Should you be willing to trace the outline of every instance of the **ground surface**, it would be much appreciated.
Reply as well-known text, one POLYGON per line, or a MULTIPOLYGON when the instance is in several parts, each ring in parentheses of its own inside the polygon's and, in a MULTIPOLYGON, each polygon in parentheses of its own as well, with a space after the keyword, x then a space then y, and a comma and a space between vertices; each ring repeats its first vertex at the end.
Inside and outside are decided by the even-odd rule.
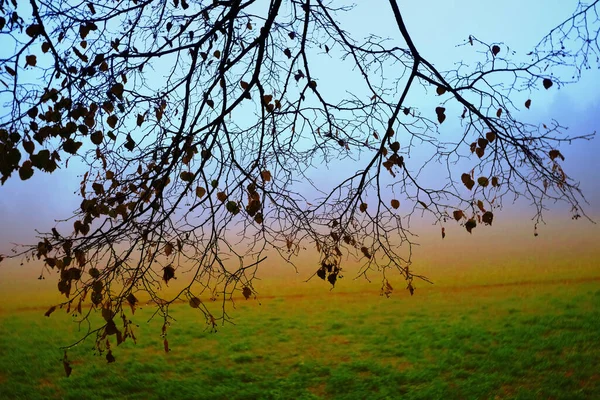
POLYGON ((600 399, 600 272, 595 276, 594 267, 556 279, 538 272, 520 281, 456 285, 420 286, 412 298, 401 290, 389 299, 379 296, 375 290, 353 289, 351 284, 331 292, 324 288, 306 292, 266 296, 260 301, 239 301, 234 315, 236 324, 223 327, 216 334, 206 331, 201 316, 187 305, 177 305, 172 309, 176 321, 169 330, 171 353, 165 354, 160 336, 161 321, 146 322, 151 310, 139 310, 136 315, 138 344, 127 342, 113 350, 117 361, 109 366, 103 357, 93 356, 90 341, 68 352, 74 370, 70 378, 65 377, 61 362, 62 354, 58 347, 77 337, 77 328, 64 313, 57 311, 49 319, 43 316, 45 309, 21 310, 17 308, 0 313, 0 398, 5 399, 309 399, 323 398, 342 399, 600 399))

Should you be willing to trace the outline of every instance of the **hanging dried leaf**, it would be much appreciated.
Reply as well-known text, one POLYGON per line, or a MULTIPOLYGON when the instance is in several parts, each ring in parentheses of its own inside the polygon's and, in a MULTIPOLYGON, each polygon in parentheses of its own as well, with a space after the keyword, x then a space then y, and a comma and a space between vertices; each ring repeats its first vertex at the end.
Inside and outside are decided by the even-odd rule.
POLYGON ((56 310, 56 306, 53 306, 49 308, 44 314, 45 315, 43 316, 50 317, 51 314, 56 310))
POLYGON ((338 274, 336 273, 331 273, 327 278, 328 282, 333 286, 335 286, 335 282, 336 284, 338 274))
POLYGON ((528 99, 527 101, 526 99, 525 106, 528 110, 529 108, 530 110, 531 103, 531 99, 528 99))
POLYGON ((117 116, 113 114, 108 117, 106 121, 109 126, 114 129, 115 128, 118 121, 118 120, 117 116))
POLYGON ((124 87, 122 83, 116 83, 111 87, 110 92, 116 96, 119 100, 123 100, 124 87))
POLYGON ((171 255, 173 252, 174 247, 171 243, 167 243, 164 247, 164 252, 167 257, 171 255))
POLYGON ((133 314, 135 313, 135 309, 136 305, 138 302, 138 300, 133 293, 129 293, 129 294, 126 298, 127 301, 130 307, 131 307, 132 313, 133 314))
POLYGON ((493 217, 493 213, 489 211, 488 211, 483 214, 482 219, 483 223, 487 225, 492 225, 493 217))
POLYGON ((446 93, 446 88, 445 88, 442 86, 437 86, 436 88, 436 92, 438 95, 442 95, 446 93))
POLYGON ((543 85, 546 90, 547 90, 553 86, 553 83, 551 79, 545 78, 543 81, 543 85))
POLYGON ((227 198, 228 197, 226 193, 221 191, 222 192, 218 192, 217 195, 216 194, 218 200, 222 202, 225 202, 227 198))
MULTIPOLYGON (((487 142, 491 143, 495 141, 496 137, 496 134, 494 132, 490 131, 486 133, 486 136, 487 142)), ((484 147, 486 146, 481 146, 484 147)))
POLYGON ((399 200, 395 199, 393 199, 392 201, 391 199, 391 204, 392 208, 397 209, 400 207, 400 203, 399 200))
POLYGON ((461 176, 461 180, 467 189, 471 190, 474 187, 475 183, 471 177, 470 174, 464 173, 461 176))
POLYGON ((201 300, 199 298, 195 297, 191 297, 189 301, 189 303, 190 307, 195 308, 199 308, 201 304, 201 300))
POLYGON ((492 45, 491 51, 494 57, 499 53, 501 49, 500 48, 498 45, 494 45, 493 47, 492 45))
POLYGON ((68 362, 66 351, 65 351, 63 359, 63 366, 67 377, 71 377, 70 376, 72 372, 72 368, 70 365, 69 360, 68 362))
POLYGON ((359 207, 359 210, 364 213, 367 210, 368 206, 366 203, 361 203, 359 207))
POLYGON ((244 297, 246 300, 249 299, 252 293, 251 289, 247 286, 246 286, 242 289, 242 293, 244 297))
POLYGON ((445 113, 445 108, 443 107, 436 107, 435 111, 437 116, 438 121, 440 124, 443 123, 446 118, 445 113))
POLYGON ((326 278, 326 270, 324 268, 320 268, 316 273, 318 277, 325 281, 326 278))
POLYGON ((464 215, 463 211, 459 210, 455 210, 454 212, 453 210, 453 216, 456 221, 457 221, 461 220, 464 216, 464 215))
POLYGON ((265 170, 261 172, 261 176, 263 181, 268 182, 271 180, 272 176, 271 177, 271 172, 267 170, 265 170))
POLYGON ((499 182, 498 177, 492 177, 492 178, 491 182, 493 187, 497 187, 499 186, 499 182))
POLYGON ((565 159, 565 158, 561 153, 559 150, 554 149, 549 152, 549 155, 550 159, 554 161, 556 158, 560 158, 563 162, 565 159))
POLYGON ((182 171, 180 174, 180 179, 185 182, 189 182, 193 181, 194 177, 194 174, 188 171, 182 171))
POLYGON ((163 268, 163 280, 167 283, 172 279, 176 279, 175 276, 175 272, 174 268, 170 265, 169 265, 163 268))
POLYGON ((465 223, 465 227, 468 232, 471 233, 472 233, 472 229, 474 229, 475 228, 477 224, 474 218, 470 219, 465 223))
POLYGON ((441 229, 441 233, 442 239, 444 239, 446 235, 445 230, 445 229, 443 226, 441 229))
POLYGON ((206 193, 206 189, 202 187, 197 187, 195 193, 196 191, 196 195, 198 198, 202 198, 206 193))
POLYGON ((480 186, 484 187, 484 188, 488 186, 489 182, 488 178, 486 177, 479 177, 477 181, 480 186))
POLYGON ((37 57, 34 55, 28 55, 25 57, 26 61, 26 66, 30 66, 35 67, 37 63, 37 57))

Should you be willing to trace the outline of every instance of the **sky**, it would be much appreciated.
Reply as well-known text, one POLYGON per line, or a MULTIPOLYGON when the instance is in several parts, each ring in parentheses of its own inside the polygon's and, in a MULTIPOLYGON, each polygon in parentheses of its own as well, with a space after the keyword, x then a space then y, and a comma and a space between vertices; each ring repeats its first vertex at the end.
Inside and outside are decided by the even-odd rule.
MULTIPOLYGON (((499 2, 466 0, 442 1, 418 2, 405 0, 399 2, 408 29, 416 46, 424 57, 441 69, 451 68, 454 62, 475 57, 468 46, 456 47, 472 35, 486 42, 502 42, 519 54, 526 54, 542 36, 574 10, 577 2, 569 0, 510 0, 499 2)), ((81 170, 73 164, 73 168, 59 170, 51 175, 38 172, 27 183, 12 178, 0 188, 0 253, 8 253, 12 243, 31 242, 36 228, 48 232, 56 219, 68 217, 71 210, 77 208, 80 200, 75 193, 81 179, 81 170)), ((554 118, 568 127, 571 134, 587 133, 600 130, 600 74, 598 70, 585 71, 579 83, 536 94, 534 106, 527 117, 542 123, 554 118)), ((600 217, 600 180, 597 175, 600 170, 600 137, 590 142, 574 143, 561 149, 566 158, 565 166, 568 173, 579 180, 589 203, 586 210, 592 217, 600 217)), ((397 41, 399 46, 404 46, 387 2, 359 0, 354 11, 340 19, 343 25, 357 37, 372 33, 397 41)), ((584 221, 571 222, 569 211, 559 208, 550 211, 547 218, 551 221, 549 232, 567 229, 570 240, 578 241, 578 235, 587 240, 594 237, 600 238, 598 226, 584 221)), ((533 224, 522 216, 531 217, 533 212, 526 202, 519 202, 502 209, 504 222, 497 232, 514 228, 518 233, 511 238, 517 242, 531 236, 531 230, 523 231, 533 224)), ((345 71, 330 71, 331 75, 343 80, 345 71)), ((422 235, 428 240, 429 228, 439 230, 425 225, 422 235)), ((557 245, 552 238, 545 238, 547 246, 557 245)), ((325 62, 314 67, 326 71, 328 66, 325 62)), ((336 178, 336 173, 328 175, 331 180, 336 178)), ((462 240, 467 237, 465 232, 460 232, 462 240)))

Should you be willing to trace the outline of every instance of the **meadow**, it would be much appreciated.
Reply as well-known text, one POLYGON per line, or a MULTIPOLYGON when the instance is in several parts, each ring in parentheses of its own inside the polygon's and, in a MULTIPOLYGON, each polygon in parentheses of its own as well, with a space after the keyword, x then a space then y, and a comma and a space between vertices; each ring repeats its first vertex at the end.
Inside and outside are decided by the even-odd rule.
POLYGON ((442 243, 437 253, 444 255, 445 263, 420 264, 421 270, 436 281, 434 285, 419 283, 412 298, 399 278, 391 282, 396 289, 390 298, 379 296, 380 283, 342 279, 333 291, 319 279, 306 283, 287 275, 259 281, 259 299, 237 299, 235 311, 230 309, 234 324, 220 325, 216 334, 209 331, 200 312, 183 303, 171 307, 174 320, 168 332, 170 352, 164 353, 160 319, 147 322, 152 310, 144 306, 135 313, 137 344, 129 340, 112 350, 117 362, 108 364, 103 356, 93 355, 93 341, 88 341, 67 352, 73 371, 69 379, 64 375, 61 346, 73 342, 80 333, 65 311, 58 310, 48 319, 43 314, 51 303, 30 286, 38 283, 55 287, 53 280, 6 283, 0 292, 0 399, 425 399, 600 399, 600 268, 596 234, 553 252, 547 247, 535 249, 533 240, 511 253, 508 247, 488 246, 486 258, 479 263, 462 263, 467 250, 451 253, 460 241, 442 243))
MULTIPOLYGON (((278 296, 258 301, 239 301, 233 325, 225 325, 216 333, 207 332, 199 314, 184 304, 173 307, 175 322, 169 330, 171 353, 164 353, 160 336, 160 322, 140 323, 137 346, 129 341, 114 350, 117 361, 108 365, 103 357, 93 356, 90 342, 69 351, 73 374, 67 379, 61 365, 62 354, 57 347, 78 334, 71 324, 66 324, 67 316, 58 312, 50 318, 44 318, 42 309, 4 313, 0 316, 0 399, 315 399, 319 398, 356 399, 600 399, 600 281, 590 278, 576 280, 433 288, 424 287, 418 297, 397 296, 388 300, 372 291, 327 292, 319 294, 278 296)), ((146 321, 150 310, 139 310, 135 321, 146 321)))

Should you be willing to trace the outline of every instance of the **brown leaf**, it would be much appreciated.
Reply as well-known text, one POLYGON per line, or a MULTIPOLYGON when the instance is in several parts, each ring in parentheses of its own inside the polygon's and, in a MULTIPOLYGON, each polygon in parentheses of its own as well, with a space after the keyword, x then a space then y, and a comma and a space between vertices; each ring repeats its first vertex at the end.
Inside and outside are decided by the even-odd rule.
MULTIPOLYGON (((490 131, 486 133, 486 138, 489 143, 490 143, 494 142, 496 138, 496 134, 494 132, 490 131)), ((482 147, 484 147, 483 145, 482 147)))
POLYGON ((267 170, 265 170, 261 172, 261 176, 263 180, 263 181, 268 182, 271 180, 272 176, 271 177, 271 172, 267 170))
POLYGON ((5 69, 10 75, 15 76, 16 76, 16 71, 12 68, 8 66, 5 65, 5 69))
POLYGON ((361 203, 359 207, 359 210, 364 213, 367 210, 368 206, 366 203, 361 203))
POLYGON ((482 221, 487 225, 492 225, 493 217, 493 213, 489 211, 488 211, 484 213, 482 217, 482 221))
POLYGON ((169 265, 163 268, 163 280, 167 283, 172 279, 176 279, 175 276, 175 272, 174 268, 170 265, 169 265))
POLYGON ((168 340, 165 338, 163 342, 164 348, 164 350, 167 354, 170 350, 169 347, 168 340))
POLYGON ((189 301, 189 303, 190 307, 195 308, 199 308, 201 304, 201 300, 199 298, 195 297, 191 297, 189 301))
POLYGON ((479 200, 477 202, 477 206, 481 212, 485 212, 486 211, 484 205, 483 201, 479 200))
POLYGON ((32 38, 34 38, 38 36, 43 33, 43 26, 38 24, 32 24, 26 28, 25 33, 32 38))
POLYGON ((45 315, 43 316, 50 317, 51 314, 56 310, 56 306, 53 306, 49 308, 44 314, 45 315))
POLYGON ((400 203, 399 200, 395 199, 393 199, 392 201, 391 199, 391 204, 392 208, 397 209, 400 207, 400 203))
POLYGON ((476 219, 469 219, 465 224, 465 226, 466 230, 470 233, 472 233, 472 229, 474 229, 475 228, 477 224, 475 220, 476 219))
POLYGON ((491 182, 493 187, 497 187, 499 186, 499 182, 498 177, 492 177, 492 178, 491 182))
POLYGON ((197 187, 196 190, 196 195, 198 198, 202 198, 206 193, 206 189, 202 187, 197 187))
POLYGON ((110 92, 115 95, 115 96, 121 100, 123 100, 124 87, 122 83, 117 83, 111 87, 110 92))
POLYGON ((436 107, 435 112, 436 112, 438 121, 440 124, 443 123, 446 118, 445 113, 445 108, 443 107, 436 107))
POLYGON ((442 94, 446 93, 446 88, 445 88, 442 86, 437 86, 436 91, 437 94, 440 95, 444 95, 442 94))
POLYGON ((464 217, 464 213, 460 210, 456 210, 453 212, 453 216, 456 221, 458 221, 464 217))
POLYGON ((250 297, 252 293, 251 289, 247 286, 245 286, 242 291, 242 293, 244 297, 246 300, 250 297))
POLYGON ((37 57, 34 55, 28 55, 24 58, 26 58, 26 66, 30 66, 35 67, 37 63, 37 57))
POLYGON ((555 160, 557 157, 561 159, 563 162, 565 159, 565 158, 561 153, 559 150, 554 149, 549 152, 549 157, 550 155, 551 160, 555 160))
POLYGON ((318 277, 325 281, 326 278, 326 270, 324 268, 320 268, 316 273, 318 277))
POLYGON ((106 357, 107 363, 112 363, 116 361, 115 357, 113 355, 111 350, 108 350, 106 357))
POLYGON ((469 174, 465 173, 464 172, 461 176, 461 180, 466 187, 470 190, 472 189, 475 183, 469 174))
POLYGON ((501 117, 502 113, 503 110, 500 108, 499 107, 496 113, 496 115, 499 119, 501 117))
POLYGON ((226 193, 221 191, 217 193, 217 199, 221 201, 222 202, 226 201, 227 197, 228 197, 226 193))
POLYGON ((441 233, 442 239, 444 239, 446 235, 445 230, 445 229, 443 226, 441 229, 441 233))
POLYGON ((528 99, 527 101, 526 99, 525 106, 528 110, 529 108, 530 110, 531 103, 531 99, 528 99))
POLYGON ((173 251, 174 247, 171 243, 167 243, 164 247, 164 252, 167 257, 171 255, 173 251))
POLYGON ((71 377, 70 376, 72 372, 72 368, 66 358, 66 354, 65 357, 63 360, 63 366, 67 377, 71 377))
POLYGON ((128 293, 130 294, 126 297, 127 301, 131 308, 133 315, 135 312, 135 307, 138 301, 138 300, 133 293, 128 293))
POLYGON ((552 87, 553 85, 553 83, 551 79, 545 78, 543 81, 543 85, 545 89, 548 89, 552 87))
POLYGON ((109 126, 114 129, 118 121, 118 120, 117 116, 113 114, 108 117, 106 121, 109 126))
POLYGON ((501 51, 499 50, 501 50, 499 46, 498 45, 494 45, 494 47, 493 45, 491 51, 494 57, 495 56, 501 51))
POLYGON ((488 186, 489 182, 489 179, 486 177, 479 177, 477 181, 480 186, 484 187, 484 188, 488 186))
POLYGON ((180 179, 185 182, 189 182, 193 181, 194 177, 194 174, 188 171, 182 171, 180 174, 180 179))

